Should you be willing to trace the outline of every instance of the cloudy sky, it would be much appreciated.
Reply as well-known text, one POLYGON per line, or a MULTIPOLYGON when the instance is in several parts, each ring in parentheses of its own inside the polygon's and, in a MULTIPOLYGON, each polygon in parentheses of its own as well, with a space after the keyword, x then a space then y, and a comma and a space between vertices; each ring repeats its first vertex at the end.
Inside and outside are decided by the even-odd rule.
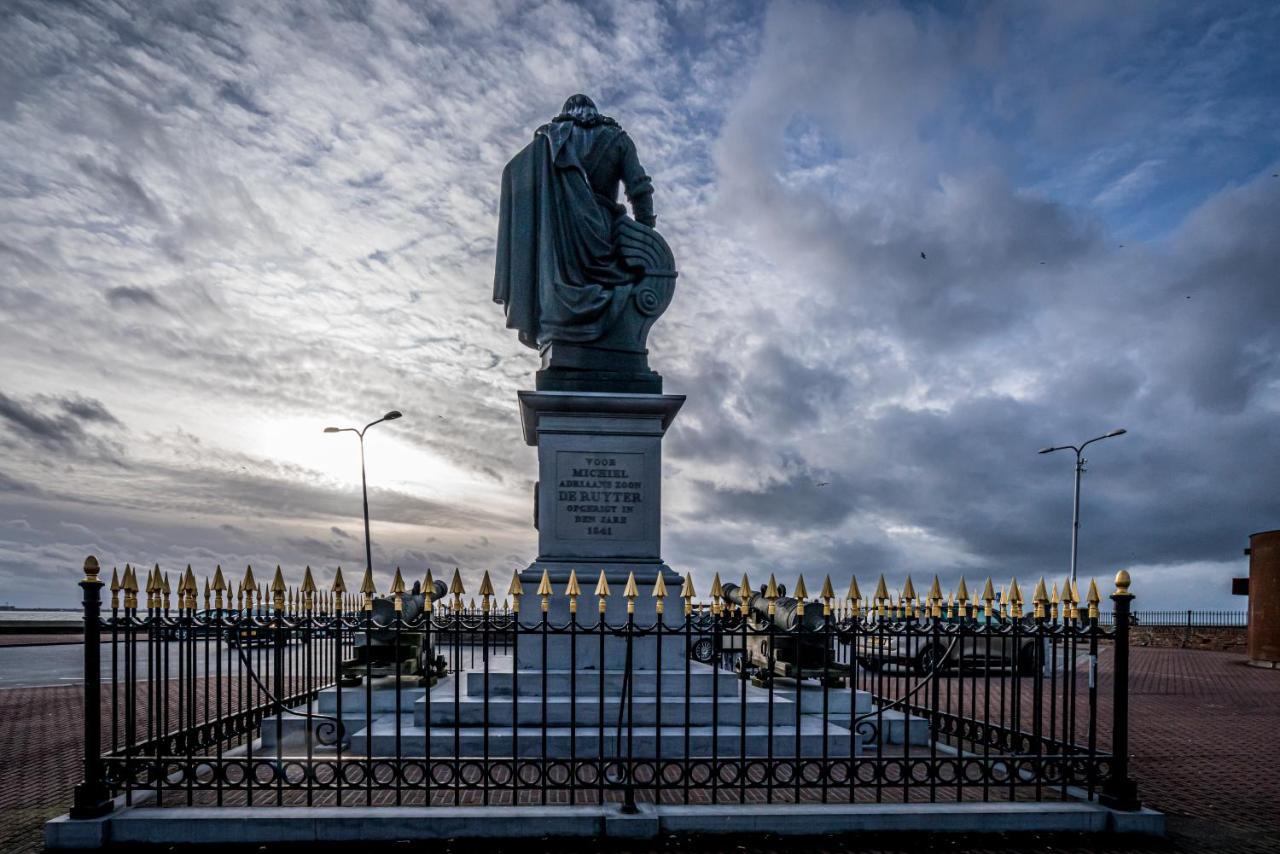
POLYGON ((682 270, 675 303, 651 335, 652 363, 688 402, 665 442, 664 557, 678 571, 836 578, 1030 576, 1064 577, 1069 561, 1072 455, 1035 452, 1125 426, 1129 435, 1093 445, 1084 485, 1081 574, 1133 571, 1139 607, 1243 607, 1228 594, 1250 532, 1280 527, 1280 10, 1271 2, 982 4, 636 2, 598 3, 21 3, 0 13, 0 602, 67 605, 84 555, 169 568, 317 567, 363 567, 357 448, 353 437, 320 432, 401 408, 404 419, 371 430, 367 447, 377 569, 462 568, 466 578, 525 567, 537 548, 530 507, 537 452, 521 442, 515 391, 531 387, 537 354, 519 345, 491 297, 500 168, 572 92, 588 92, 630 132, 655 183, 658 219, 682 270))

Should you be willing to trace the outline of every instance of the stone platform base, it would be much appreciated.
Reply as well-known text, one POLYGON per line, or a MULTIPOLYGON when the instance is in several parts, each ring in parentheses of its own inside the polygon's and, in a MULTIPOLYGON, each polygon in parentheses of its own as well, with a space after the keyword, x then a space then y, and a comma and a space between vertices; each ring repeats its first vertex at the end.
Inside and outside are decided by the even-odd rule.
POLYGON ((640 805, 637 814, 623 814, 618 803, 601 806, 483 807, 225 807, 129 808, 98 820, 74 821, 63 815, 45 824, 45 843, 49 850, 172 843, 234 845, 323 842, 420 840, 458 838, 509 838, 574 837, 651 838, 667 834, 772 834, 800 836, 861 832, 962 833, 1084 833, 1103 832, 1164 835, 1164 814, 1150 810, 1127 813, 1084 802, 1051 803, 854 804, 640 805))

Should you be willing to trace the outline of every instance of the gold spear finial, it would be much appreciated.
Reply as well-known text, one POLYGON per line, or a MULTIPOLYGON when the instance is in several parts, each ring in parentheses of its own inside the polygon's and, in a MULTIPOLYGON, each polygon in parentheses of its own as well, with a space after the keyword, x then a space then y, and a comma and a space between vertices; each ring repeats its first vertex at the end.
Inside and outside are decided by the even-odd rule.
POLYGON ((942 617, 942 607, 943 599, 939 576, 935 573, 928 596, 928 603, 930 611, 930 616, 936 619, 942 617))
POLYGON ((406 587, 401 571, 400 567, 397 566, 389 592, 392 594, 395 611, 398 613, 402 612, 403 606, 403 597, 406 587))
POLYGON ((340 565, 336 570, 334 578, 330 588, 330 591, 341 596, 346 594, 347 590, 340 565))
POLYGON ((771 600, 776 600, 779 596, 779 591, 774 574, 770 573, 768 581, 766 585, 765 598, 771 600))
POLYGON ((605 613, 607 605, 607 599, 610 595, 610 590, 604 570, 601 569, 595 590, 595 594, 599 599, 599 611, 601 614, 605 613))
POLYGON ((799 615, 804 615, 805 601, 808 597, 808 592, 805 586, 802 574, 798 576, 796 587, 793 594, 797 601, 797 609, 796 613, 799 615))
POLYGON ((664 613, 664 601, 668 593, 666 585, 663 576, 663 572, 660 568, 651 594, 655 600, 655 606, 656 612, 660 615, 664 613))
POLYGON ((723 599, 723 587, 718 573, 717 571, 714 575, 712 584, 709 593, 713 600, 714 601, 723 599))
POLYGON ((1009 589, 1009 603, 1012 615, 1017 618, 1021 618, 1023 614, 1023 605, 1024 599, 1016 578, 1015 576, 1011 581, 1009 589))
POLYGON ((902 592, 901 599, 907 602, 913 602, 916 598, 916 594, 910 574, 906 575, 906 581, 902 592))
POLYGON ((1088 614, 1089 618, 1097 618, 1099 615, 1099 609, 1100 597, 1096 582, 1096 579, 1091 579, 1087 594, 1088 614))
POLYGON ((215 568, 215 573, 213 579, 212 586, 214 593, 215 607, 221 610, 224 606, 224 591, 226 591, 228 586, 219 564, 215 568))
POLYGON ((1049 598, 1045 583, 1043 576, 1041 576, 1038 581, 1036 586, 1033 591, 1032 599, 1034 608, 1034 616, 1038 618, 1044 618, 1048 616, 1047 609, 1049 598))
POLYGON ((89 583, 95 583, 99 581, 98 577, 101 570, 99 562, 95 556, 90 555, 85 558, 83 567, 84 571, 84 577, 83 581, 89 583))
POLYGON ((277 609, 282 609, 286 590, 286 586, 284 582, 280 565, 277 565, 270 588, 273 595, 274 604, 277 609))
POLYGON ((655 598, 660 600, 664 598, 668 595, 668 590, 664 578, 664 573, 660 570, 658 573, 651 595, 655 598))
POLYGON ((855 609, 857 608, 862 599, 859 585, 856 576, 851 576, 850 584, 845 597, 845 601, 849 603, 853 603, 855 609))
POLYGON ((304 570, 304 576, 301 587, 304 611, 309 612, 314 609, 316 588, 312 572, 308 564, 304 570))
POLYGON ((1115 575, 1115 581, 1116 589, 1113 596, 1131 596, 1129 589, 1131 585, 1131 577, 1127 570, 1121 569, 1115 575))
POLYGON ((964 602, 968 601, 970 597, 965 578, 961 576, 957 590, 956 595, 957 600, 964 602))
POLYGON ((246 593, 257 589, 258 585, 253 575, 251 565, 247 565, 244 577, 241 583, 241 589, 245 591, 246 593))
POLYGON ((989 619, 995 615, 995 602, 996 598, 991 577, 988 575, 981 596, 984 603, 984 616, 989 619))
MULTIPOLYGON (((167 611, 170 606, 170 600, 171 590, 168 572, 160 576, 161 583, 160 588, 159 595, 162 596, 163 608, 167 611)), ((157 563, 156 570, 159 574, 159 568, 157 563)))
POLYGON ((684 612, 685 616, 691 615, 693 607, 693 600, 696 595, 696 593, 691 573, 686 573, 682 586, 680 595, 684 602, 684 612))
POLYGON ((185 573, 184 581, 186 585, 188 593, 188 600, 187 607, 194 610, 197 606, 197 601, 199 594, 199 588, 190 564, 188 564, 185 573))
POLYGON ((889 600, 889 595, 884 574, 882 573, 879 578, 879 580, 873 596, 873 599, 878 602, 889 600))
POLYGON ((623 594, 627 601, 627 614, 634 614, 635 599, 639 596, 637 585, 635 580, 634 571, 630 571, 628 577, 623 594))
POLYGON ((569 600, 569 610, 571 614, 576 614, 577 610, 577 600, 581 593, 580 584, 576 574, 576 569, 571 569, 569 578, 566 586, 565 593, 569 600))
POLYGON ((744 571, 741 581, 740 590, 740 613, 745 616, 749 613, 749 600, 753 592, 746 572, 744 571))
POLYGON ((136 573, 130 565, 126 563, 122 584, 125 591, 124 604, 126 609, 136 609, 138 604, 137 600, 137 596, 139 589, 137 581, 136 573))
POLYGON ((823 584, 819 596, 824 602, 829 602, 835 598, 833 586, 829 574, 825 575, 823 584))
POLYGON ((112 575, 109 589, 111 593, 111 607, 114 611, 119 608, 119 591, 121 587, 119 576, 117 568, 113 567, 112 575))
POLYGON ((454 597, 453 606, 454 610, 461 611, 463 607, 462 597, 466 592, 461 578, 459 568, 455 567, 455 569, 449 585, 449 593, 454 597))
POLYGON ((537 591, 537 595, 544 597, 548 597, 553 595, 553 591, 548 570, 544 568, 537 591))
POLYGON ((365 610, 371 612, 373 607, 373 599, 376 592, 376 588, 372 574, 371 567, 367 566, 363 576, 360 591, 363 596, 363 605, 365 610))

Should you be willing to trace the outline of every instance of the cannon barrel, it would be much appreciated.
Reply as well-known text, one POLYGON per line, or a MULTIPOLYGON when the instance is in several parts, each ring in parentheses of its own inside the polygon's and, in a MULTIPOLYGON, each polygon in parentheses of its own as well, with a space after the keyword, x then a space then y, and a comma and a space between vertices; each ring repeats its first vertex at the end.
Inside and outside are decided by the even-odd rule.
MULTIPOLYGON (((415 620, 424 612, 425 598, 419 584, 415 583, 414 588, 416 592, 402 595, 401 600, 402 607, 401 616, 405 622, 415 620)), ((374 623, 390 625, 395 617, 395 597, 391 595, 382 595, 374 597, 372 615, 374 623)), ((391 642, 395 635, 394 629, 376 629, 370 633, 376 642, 391 642)), ((442 581, 434 581, 433 603, 442 601, 447 592, 447 585, 442 581)))
MULTIPOLYGON (((758 592, 747 590, 747 606, 761 622, 771 620, 778 629, 786 631, 795 627, 798 619, 798 599, 790 596, 781 596, 774 600, 775 610, 773 615, 769 614, 769 601, 758 592)), ((803 617, 803 625, 805 629, 813 631, 822 629, 825 619, 821 612, 821 606, 815 602, 812 608, 807 607, 803 617)), ((743 594, 741 588, 734 584, 726 584, 722 587, 724 600, 740 607, 743 603, 743 594)))

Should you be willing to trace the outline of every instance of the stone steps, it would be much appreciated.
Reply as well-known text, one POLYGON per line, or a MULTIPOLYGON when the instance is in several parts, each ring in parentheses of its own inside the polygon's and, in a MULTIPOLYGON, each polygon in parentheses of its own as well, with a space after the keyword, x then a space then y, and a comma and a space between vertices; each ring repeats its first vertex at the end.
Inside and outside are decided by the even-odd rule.
MULTIPOLYGON (((512 755, 514 715, 520 756, 541 756, 545 746, 548 756, 567 757, 572 748, 580 756, 599 755, 600 721, 603 710, 606 755, 612 750, 610 733, 616 733, 625 674, 621 671, 547 669, 515 672, 512 656, 490 656, 488 670, 470 670, 445 678, 430 691, 403 685, 397 701, 393 680, 381 680, 373 686, 371 711, 366 712, 366 686, 341 689, 343 721, 352 754, 395 755, 398 724, 401 755, 420 755, 426 748, 428 717, 433 756, 478 756, 485 751, 486 720, 490 756, 512 755)), ((822 756, 824 739, 828 755, 848 754, 851 739, 870 747, 878 739, 885 744, 926 743, 928 726, 918 717, 908 724, 900 712, 887 712, 859 725, 859 738, 852 739, 848 727, 850 715, 865 715, 873 709, 870 693, 779 681, 769 690, 740 680, 736 674, 692 662, 685 671, 683 662, 680 670, 633 670, 629 684, 633 749, 652 756, 660 740, 664 756, 684 755, 687 730, 690 756, 710 756, 713 745, 726 756, 739 755, 745 734, 748 755, 766 755, 771 739, 777 755, 795 754, 798 742, 802 756, 822 756), (662 731, 655 729, 661 709, 662 731), (799 705, 799 738, 797 743, 797 701, 799 705)), ((280 721, 283 748, 293 752, 305 750, 308 719, 289 714, 280 721)), ((319 693, 312 710, 323 715, 336 715, 338 689, 331 688, 319 693)), ((262 727, 262 750, 275 750, 277 730, 273 719, 262 727)))
MULTIPOLYGON (((710 755, 713 732, 724 756, 737 755, 742 743, 741 729, 736 723, 704 724, 688 727, 664 724, 662 728, 663 755, 683 756, 685 729, 690 732, 690 755, 710 755)), ((901 712, 889 711, 868 717, 858 725, 864 752, 873 748, 878 729, 884 745, 901 745, 906 733, 914 745, 928 744, 928 722, 915 716, 908 721, 901 712)), ((343 717, 350 745, 343 752, 361 756, 371 744, 376 756, 394 755, 397 717, 393 712, 373 717, 372 733, 367 729, 364 715, 343 717)), ((462 756, 483 755, 485 727, 466 725, 432 725, 432 754, 437 757, 454 756, 455 729, 462 756)), ((582 724, 572 729, 566 725, 547 726, 547 755, 560 758, 569 756, 570 732, 576 732, 575 747, 578 756, 595 755, 599 738, 599 724, 582 724)), ((794 754, 796 742, 794 717, 775 722, 772 730, 765 724, 749 722, 746 731, 749 755, 765 755, 769 732, 773 733, 776 756, 794 754)), ((425 750, 425 728, 403 712, 399 717, 402 756, 419 755, 425 750)), ((281 721, 284 750, 292 756, 305 751, 307 719, 286 714, 281 721)), ((820 756, 824 724, 819 716, 802 714, 800 731, 802 756, 820 756)), ((510 755, 513 733, 509 722, 488 727, 490 756, 510 755)), ((542 727, 522 723, 517 729, 522 756, 540 756, 542 752, 542 727)), ((848 753, 849 729, 829 720, 826 729, 830 757, 848 753)), ((274 751, 276 743, 275 717, 264 720, 259 750, 274 751)), ((636 724, 631 730, 651 752, 655 726, 636 724)), ((616 731, 616 719, 605 723, 605 747, 608 755, 616 731)), ((333 751, 313 740, 312 749, 317 755, 333 751)))
MULTIPOLYGON (((509 697, 491 699, 487 706, 482 699, 467 697, 455 704, 453 696, 441 698, 433 694, 430 706, 430 718, 433 726, 480 725, 486 720, 492 726, 511 725, 514 709, 518 708, 520 725, 539 725, 545 719, 549 724, 568 725, 572 719, 578 726, 595 725, 601 717, 602 705, 597 697, 578 697, 573 701, 567 696, 548 697, 544 705, 542 698, 521 697, 516 703, 509 697)), ((721 725, 736 725, 743 720, 744 706, 738 697, 726 698, 717 703, 706 697, 689 698, 687 706, 684 697, 664 697, 657 701, 652 697, 636 697, 630 703, 630 720, 635 724, 655 725, 660 709, 664 726, 687 722, 695 725, 710 724, 714 715, 721 725)), ((768 704, 753 699, 745 705, 745 719, 748 724, 767 724, 769 711, 768 704)), ((625 721, 628 711, 616 696, 604 698, 603 721, 617 725, 620 709, 625 721)), ((775 721, 795 720, 795 705, 792 699, 777 698, 773 709, 775 721)), ((424 697, 415 704, 414 721, 419 727, 425 723, 428 705, 424 697)))
MULTIPOLYGON (((579 695, 598 694, 603 680, 605 696, 621 694, 625 674, 620 670, 585 670, 553 669, 543 670, 512 671, 510 657, 494 657, 487 675, 489 697, 512 696, 517 689, 521 696, 541 696, 544 691, 549 695, 568 695, 572 690, 579 695)), ((714 688, 721 696, 738 694, 740 682, 737 674, 723 669, 716 671, 706 665, 693 663, 687 675, 685 669, 633 670, 629 687, 634 696, 652 696, 660 691, 663 696, 682 696, 687 692, 694 696, 711 696, 714 688)), ((468 670, 463 675, 461 691, 472 696, 482 696, 485 691, 486 673, 482 670, 468 670)))
MULTIPOLYGON (((742 756, 743 732, 738 726, 671 726, 663 726, 660 732, 663 756, 711 756, 713 740, 723 756, 742 756), (689 750, 685 754, 686 734, 689 750)), ((600 755, 600 735, 597 727, 554 727, 518 729, 519 756, 540 757, 545 751, 548 757, 568 758, 572 748, 579 758, 600 755)), ((485 755, 485 729, 480 726, 431 730, 431 753, 435 757, 455 756, 472 757, 485 755)), ((746 756, 767 756, 771 735, 775 756, 796 755, 797 741, 794 726, 749 725, 745 729, 746 756)), ((352 734, 350 752, 363 755, 370 747, 375 755, 395 755, 396 718, 389 715, 375 720, 372 731, 361 730, 352 734)), ((799 742, 800 756, 823 756, 824 731, 821 722, 806 716, 802 720, 799 742)), ((426 730, 401 720, 400 746, 401 756, 421 756, 426 748, 426 730)), ((655 757, 658 732, 653 726, 635 726, 630 729, 632 756, 655 757)), ((512 756, 513 733, 509 727, 488 727, 488 756, 512 756)), ((829 725, 825 733, 828 756, 849 755, 851 733, 846 729, 829 725)), ((605 725, 604 756, 616 756, 617 728, 605 725)), ((627 752, 627 732, 624 728, 622 738, 622 755, 627 752)))

